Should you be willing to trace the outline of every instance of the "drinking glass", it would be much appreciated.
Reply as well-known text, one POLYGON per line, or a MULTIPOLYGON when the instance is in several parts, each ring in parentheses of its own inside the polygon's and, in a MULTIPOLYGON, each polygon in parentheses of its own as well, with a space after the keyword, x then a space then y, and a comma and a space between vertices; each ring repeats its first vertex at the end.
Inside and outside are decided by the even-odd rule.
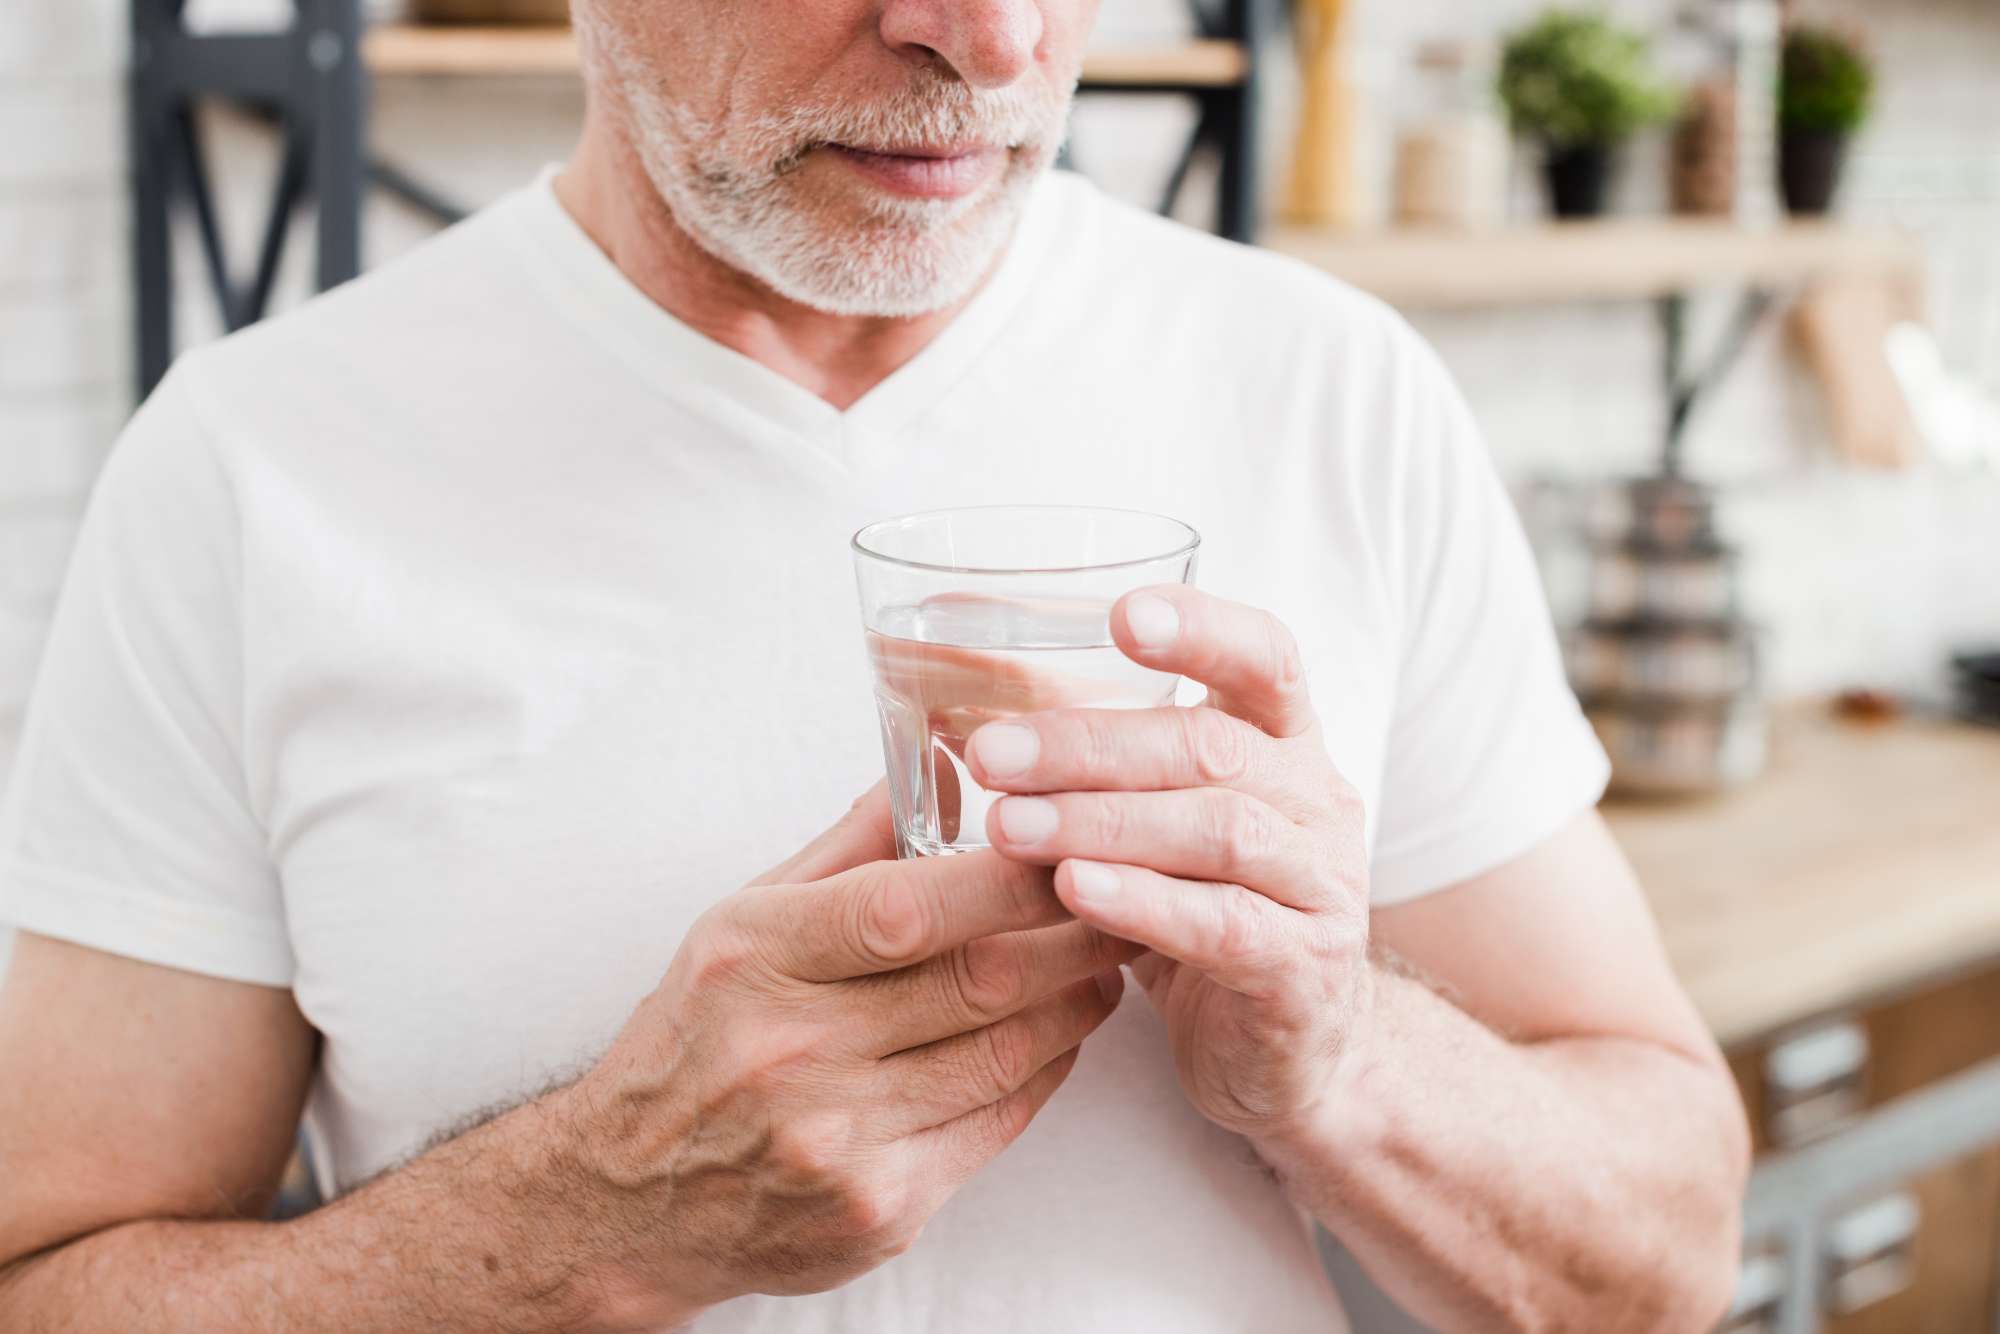
POLYGON ((1192 582, 1200 537, 1178 520, 1138 511, 1062 506, 995 506, 930 512, 876 522, 855 533, 852 543, 900 857, 948 854, 986 848, 985 819, 994 797, 974 783, 963 760, 966 740, 980 725, 998 719, 1055 708, 1155 708, 1171 704, 1179 678, 1133 662, 1115 645, 1109 630, 1109 610, 1123 594, 1148 585, 1192 582))

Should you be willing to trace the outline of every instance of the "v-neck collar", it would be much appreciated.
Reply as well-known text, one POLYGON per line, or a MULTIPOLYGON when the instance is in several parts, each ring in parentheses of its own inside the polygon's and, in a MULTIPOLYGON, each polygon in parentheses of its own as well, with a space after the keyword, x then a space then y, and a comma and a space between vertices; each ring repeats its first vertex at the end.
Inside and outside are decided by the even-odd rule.
POLYGON ((528 263, 557 305, 612 354, 663 393, 693 409, 744 426, 758 426, 809 442, 841 462, 849 457, 851 440, 896 433, 941 399, 977 361, 1030 290, 1056 227, 1061 183, 1046 174, 1037 181, 998 268, 962 311, 912 358, 843 412, 785 376, 690 327, 641 291, 596 244, 560 202, 553 185, 560 165, 551 165, 507 203, 528 263))

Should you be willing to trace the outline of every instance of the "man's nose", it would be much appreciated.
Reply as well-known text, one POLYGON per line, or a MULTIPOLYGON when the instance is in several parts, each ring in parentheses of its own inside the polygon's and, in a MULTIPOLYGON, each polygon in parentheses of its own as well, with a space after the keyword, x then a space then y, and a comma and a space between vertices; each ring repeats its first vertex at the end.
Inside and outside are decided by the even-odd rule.
POLYGON ((893 50, 931 52, 950 65, 967 84, 979 88, 1000 88, 1014 83, 1032 68, 1045 29, 1039 0, 887 0, 881 24, 882 37, 893 50))

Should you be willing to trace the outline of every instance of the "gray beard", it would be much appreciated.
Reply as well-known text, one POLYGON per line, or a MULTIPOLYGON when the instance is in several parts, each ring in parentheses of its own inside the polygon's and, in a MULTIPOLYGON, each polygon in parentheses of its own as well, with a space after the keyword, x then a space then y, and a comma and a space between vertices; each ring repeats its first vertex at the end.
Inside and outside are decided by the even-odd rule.
POLYGON ((648 79, 615 33, 590 34, 604 59, 601 69, 627 110, 636 153, 651 183, 684 231, 708 254, 798 304, 839 316, 905 318, 933 313, 965 301, 986 277, 1015 230, 1033 186, 1054 156, 1068 107, 1037 106, 1018 98, 981 104, 961 85, 933 84, 885 108, 823 110, 803 107, 758 120, 739 130, 749 168, 727 156, 719 132, 667 98, 648 79), (814 145, 831 140, 887 144, 966 139, 1024 145, 1010 154, 1000 176, 971 197, 949 200, 875 198, 860 225, 833 233, 787 179, 814 145))

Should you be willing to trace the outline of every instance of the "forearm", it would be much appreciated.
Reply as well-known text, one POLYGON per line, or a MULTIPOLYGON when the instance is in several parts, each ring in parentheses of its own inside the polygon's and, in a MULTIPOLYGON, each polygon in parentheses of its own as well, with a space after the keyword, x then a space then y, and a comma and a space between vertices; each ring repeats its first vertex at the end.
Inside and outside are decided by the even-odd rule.
POLYGON ((193 1334, 220 1329, 306 1331, 516 1331, 520 1334, 600 1328, 601 1278, 580 1244, 576 1202, 559 1197, 561 1128, 551 1124, 553 1101, 543 1100, 513 1110, 312 1214, 287 1222, 142 1220, 104 1229, 0 1269, 0 1328, 30 1334, 87 1328, 114 1328, 134 1334, 193 1334))
POLYGON ((1607 1038, 1513 1044, 1480 1025, 1416 981, 1376 966, 1372 1015, 1364 1038, 1344 1060, 1340 1091, 1310 1124, 1258 1147, 1293 1193, 1406 1309, 1442 1331, 1509 1329, 1679 1330, 1712 1325, 1733 1271, 1746 1148, 1740 1110, 1725 1073, 1698 1058, 1645 1042, 1607 1038))

